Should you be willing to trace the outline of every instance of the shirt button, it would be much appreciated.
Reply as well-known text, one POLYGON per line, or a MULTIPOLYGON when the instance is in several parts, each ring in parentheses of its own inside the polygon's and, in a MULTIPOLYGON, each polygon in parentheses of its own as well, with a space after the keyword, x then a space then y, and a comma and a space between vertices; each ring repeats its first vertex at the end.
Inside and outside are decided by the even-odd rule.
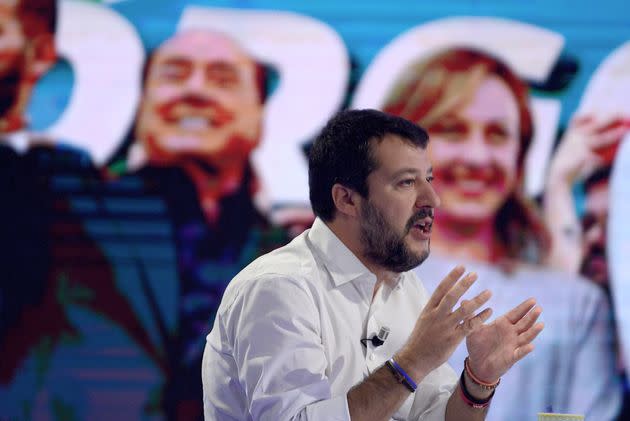
POLYGON ((374 361, 375 357, 374 353, 373 355, 372 353, 369 357, 370 361, 374 361))

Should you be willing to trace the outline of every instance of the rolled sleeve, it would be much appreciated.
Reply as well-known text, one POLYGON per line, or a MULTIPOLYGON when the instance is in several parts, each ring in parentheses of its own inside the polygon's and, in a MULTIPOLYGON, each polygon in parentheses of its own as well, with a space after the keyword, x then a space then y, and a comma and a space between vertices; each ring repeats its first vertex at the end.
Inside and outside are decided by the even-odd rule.
POLYGON ((412 409, 409 418, 410 420, 427 421, 443 421, 445 418, 447 404, 458 382, 458 377, 453 370, 448 364, 442 364, 428 375, 420 384, 415 394, 412 409))
POLYGON ((239 294, 230 311, 230 318, 227 322, 229 340, 233 345, 233 353, 238 372, 239 380, 245 392, 249 414, 255 420, 350 420, 346 396, 331 397, 331 385, 325 371, 328 366, 321 338, 318 311, 313 298, 307 288, 292 279, 272 277, 264 277, 248 284, 247 290, 239 294))
POLYGON ((296 421, 309 420, 347 421, 350 421, 349 409, 348 407, 347 398, 345 395, 330 399, 316 402, 303 409, 296 421))

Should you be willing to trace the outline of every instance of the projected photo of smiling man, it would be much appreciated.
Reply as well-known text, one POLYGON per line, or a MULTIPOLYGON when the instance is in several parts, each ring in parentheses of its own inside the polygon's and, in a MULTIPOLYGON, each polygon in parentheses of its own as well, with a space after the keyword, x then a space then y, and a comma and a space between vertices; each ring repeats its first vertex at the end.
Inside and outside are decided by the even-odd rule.
POLYGON ((143 150, 144 158, 150 166, 181 166, 197 187, 200 201, 209 220, 217 220, 220 199, 235 192, 250 175, 249 155, 259 145, 262 133, 265 70, 246 51, 228 36, 208 30, 189 30, 178 33, 164 42, 152 55, 146 66, 144 91, 135 127, 135 136, 143 150))
POLYGON ((258 68, 255 62, 231 39, 221 34, 205 31, 190 31, 176 35, 162 44, 152 57, 146 75, 145 90, 136 130, 138 137, 143 140, 153 163, 180 161, 190 158, 201 158, 216 166, 225 165, 225 160, 235 163, 245 161, 253 148, 257 146, 261 133, 262 101, 258 68))

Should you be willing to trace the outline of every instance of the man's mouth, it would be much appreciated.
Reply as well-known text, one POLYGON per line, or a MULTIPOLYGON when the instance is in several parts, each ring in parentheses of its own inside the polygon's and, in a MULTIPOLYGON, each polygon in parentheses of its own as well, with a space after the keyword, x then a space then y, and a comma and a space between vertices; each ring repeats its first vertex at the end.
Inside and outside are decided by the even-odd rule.
POLYGON ((176 124, 180 129, 188 131, 201 131, 208 130, 217 126, 216 122, 212 118, 208 117, 200 116, 180 116, 182 117, 171 120, 171 122, 176 124))
POLYGON ((415 228, 419 230, 423 233, 429 235, 431 234, 433 222, 433 218, 429 217, 426 217, 426 218, 418 220, 413 223, 412 228, 415 228))
POLYGON ((157 108, 157 113, 164 121, 170 125, 174 125, 182 130, 191 131, 206 131, 210 129, 216 129, 220 128, 234 119, 233 113, 227 110, 215 101, 195 96, 188 96, 172 101, 157 108))

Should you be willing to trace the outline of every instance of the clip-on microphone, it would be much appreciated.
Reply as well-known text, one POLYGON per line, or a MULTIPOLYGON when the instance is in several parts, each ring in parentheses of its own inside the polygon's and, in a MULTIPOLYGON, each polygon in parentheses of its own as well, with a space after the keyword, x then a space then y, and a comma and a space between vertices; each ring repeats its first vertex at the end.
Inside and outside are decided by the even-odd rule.
POLYGON ((363 346, 367 348, 367 342, 370 341, 374 347, 377 347, 383 345, 383 344, 387 338, 390 332, 389 328, 385 327, 381 327, 381 328, 376 336, 375 334, 372 338, 364 338, 360 340, 363 345, 363 346))

